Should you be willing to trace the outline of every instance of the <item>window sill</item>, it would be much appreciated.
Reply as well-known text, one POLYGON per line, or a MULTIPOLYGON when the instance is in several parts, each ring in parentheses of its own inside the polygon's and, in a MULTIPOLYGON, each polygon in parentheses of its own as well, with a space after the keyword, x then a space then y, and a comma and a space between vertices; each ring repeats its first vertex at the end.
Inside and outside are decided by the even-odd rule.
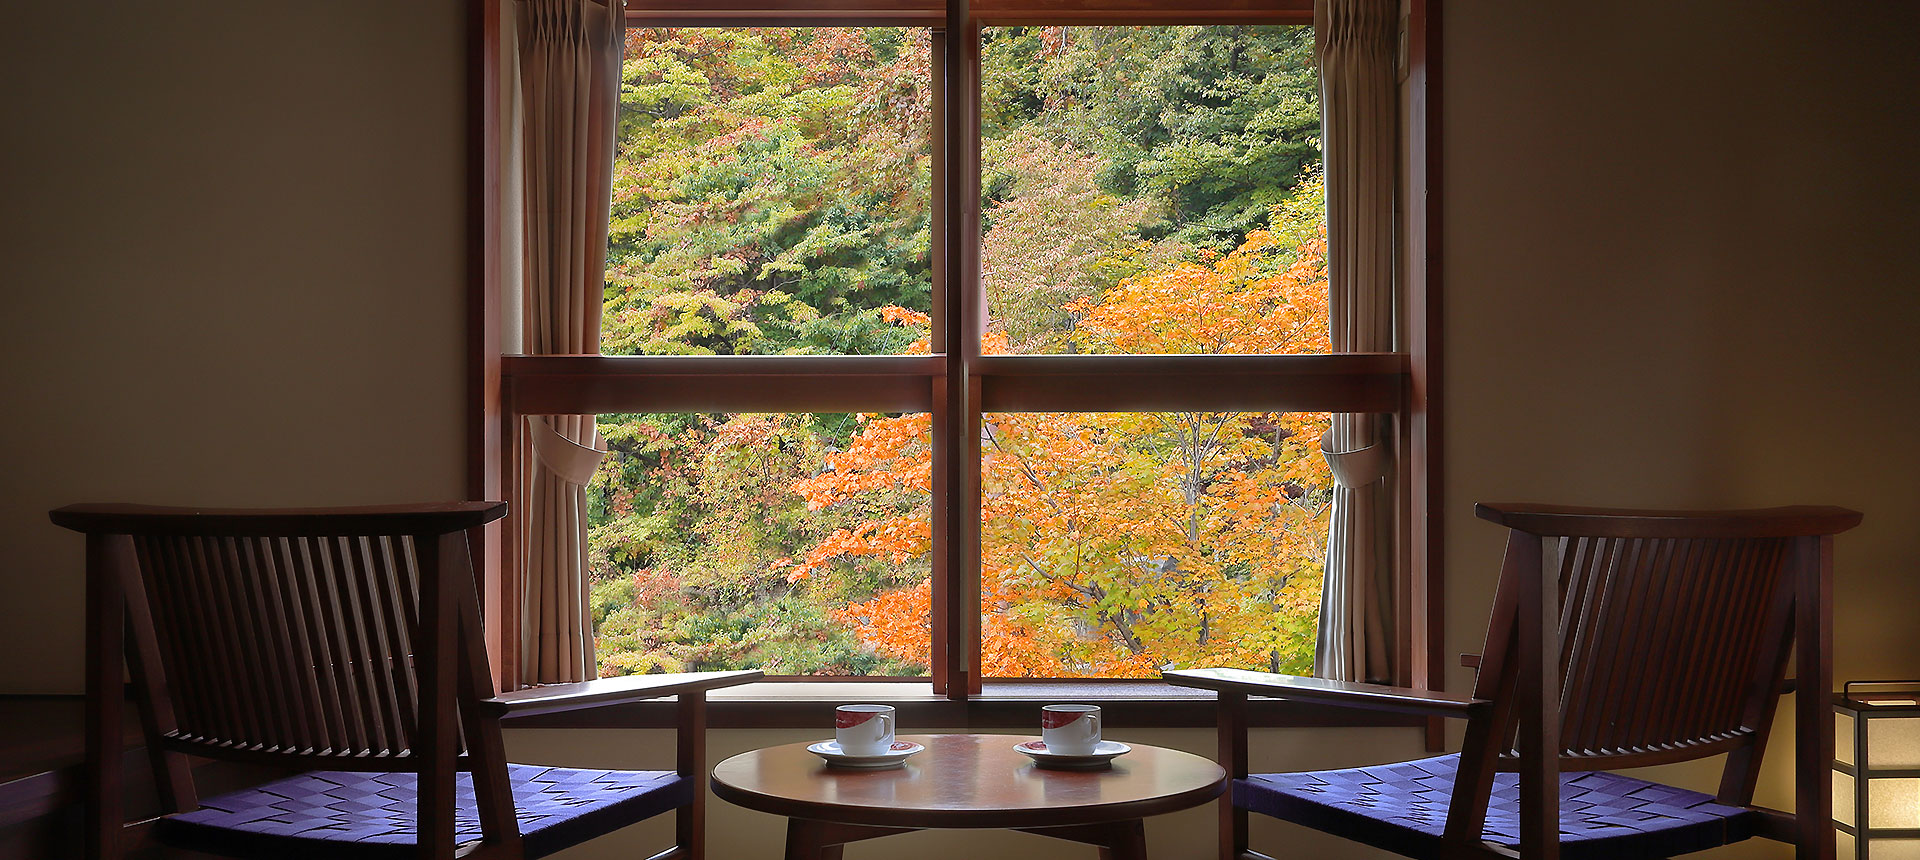
MULTIPOLYGON (((852 701, 894 705, 903 724, 946 729, 989 729, 1030 728, 1036 724, 1040 704, 1067 701, 1101 704, 1110 725, 1148 728, 1211 727, 1216 725, 1215 693, 1156 682, 1012 681, 987 683, 981 695, 959 702, 934 695, 925 682, 797 682, 767 681, 714 691, 709 697, 709 726, 718 729, 803 728, 831 725, 833 707, 852 701)), ((1253 697, 1248 704, 1252 727, 1424 727, 1423 718, 1253 697)), ((675 725, 674 702, 667 699, 507 719, 506 729, 612 729, 669 728, 675 725)))

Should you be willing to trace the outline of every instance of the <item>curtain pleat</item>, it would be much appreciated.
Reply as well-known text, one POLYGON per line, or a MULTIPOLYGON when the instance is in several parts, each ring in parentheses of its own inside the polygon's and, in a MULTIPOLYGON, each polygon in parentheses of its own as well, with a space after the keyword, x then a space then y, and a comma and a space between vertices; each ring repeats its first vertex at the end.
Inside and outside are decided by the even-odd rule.
MULTIPOLYGON (((1331 344, 1334 352, 1377 352, 1394 350, 1394 205, 1397 140, 1397 3, 1392 0, 1320 0, 1316 5, 1316 46, 1320 63, 1323 148, 1327 193, 1331 344)), ((1387 681, 1394 677, 1392 498, 1388 477, 1394 468, 1384 415, 1336 414, 1321 445, 1335 476, 1315 666, 1316 676, 1345 681, 1387 681)))
MULTIPOLYGON (((624 25, 620 10, 592 0, 520 0, 517 19, 522 127, 523 278, 521 344, 527 354, 591 354, 598 353, 624 25)), ((528 416, 521 441, 523 510, 519 518, 524 556, 520 682, 529 684, 575 682, 596 676, 592 623, 587 607, 586 488, 602 456, 593 416, 528 416)))

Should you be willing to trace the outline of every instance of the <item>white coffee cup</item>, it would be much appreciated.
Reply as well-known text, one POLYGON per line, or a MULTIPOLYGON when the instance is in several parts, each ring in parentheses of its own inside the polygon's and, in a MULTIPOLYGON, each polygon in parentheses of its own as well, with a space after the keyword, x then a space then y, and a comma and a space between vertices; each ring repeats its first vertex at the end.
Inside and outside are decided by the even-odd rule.
POLYGON ((887 705, 873 704, 852 704, 836 707, 836 741, 843 754, 859 756, 879 755, 890 750, 895 738, 895 708, 887 705))
POLYGON ((1101 710, 1098 706, 1081 704, 1055 704, 1042 707, 1042 737, 1048 752, 1066 755, 1091 755, 1101 740, 1101 710))

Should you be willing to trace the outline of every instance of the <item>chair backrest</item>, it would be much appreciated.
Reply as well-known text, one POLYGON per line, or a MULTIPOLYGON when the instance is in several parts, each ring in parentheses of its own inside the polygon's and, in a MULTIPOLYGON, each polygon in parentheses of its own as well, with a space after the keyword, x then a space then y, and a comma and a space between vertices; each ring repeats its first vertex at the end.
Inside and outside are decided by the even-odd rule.
POLYGON ((477 619, 475 584, 462 533, 504 515, 504 502, 474 502, 437 505, 310 510, 220 511, 116 505, 72 506, 52 513, 54 523, 89 535, 89 564, 115 568, 91 573, 94 583, 117 581, 126 605, 126 647, 136 686, 147 696, 156 743, 174 752, 352 770, 407 770, 406 760, 422 749, 423 715, 444 721, 459 711, 449 702, 428 707, 423 700, 456 687, 450 676, 486 672, 477 619), (426 643, 445 625, 461 645, 444 654, 426 643), (436 604, 434 594, 453 596, 436 604))
MULTIPOLYGON (((1627 511, 1511 505, 1480 505, 1479 515, 1513 529, 1475 695, 1500 702, 1514 701, 1523 576, 1542 576, 1558 584, 1558 744, 1561 770, 1584 770, 1639 766, 1732 752, 1763 743, 1779 696, 1795 631, 1794 615, 1808 544, 1857 525, 1861 515, 1843 508, 1801 507, 1725 512, 1627 511), (1540 566, 1515 555, 1538 552, 1540 566)), ((1501 769, 1514 763, 1520 708, 1501 707, 1494 737, 1507 739, 1501 769)))

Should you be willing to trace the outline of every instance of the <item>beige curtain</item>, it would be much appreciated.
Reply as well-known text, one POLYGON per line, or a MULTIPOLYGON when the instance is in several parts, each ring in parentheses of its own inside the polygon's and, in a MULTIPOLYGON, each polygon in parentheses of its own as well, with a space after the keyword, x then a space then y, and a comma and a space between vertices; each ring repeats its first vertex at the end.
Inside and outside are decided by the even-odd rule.
MULTIPOLYGON (((1328 245, 1332 349, 1337 352, 1391 351, 1394 347, 1394 205, 1397 107, 1396 70, 1398 7, 1396 0, 1322 0, 1316 3, 1316 45, 1320 66, 1323 145, 1328 201, 1328 245)), ((1351 681, 1393 679, 1393 626, 1391 457, 1385 417, 1371 414, 1336 414, 1322 446, 1335 477, 1315 669, 1319 677, 1351 681)))
MULTIPOLYGON (((521 346, 527 354, 590 354, 598 352, 624 24, 619 6, 588 0, 520 0, 516 18, 520 88, 522 203, 522 271, 521 346)), ((596 677, 593 633, 587 608, 585 488, 602 457, 593 416, 530 416, 524 426, 521 527, 524 558, 521 683, 574 682, 596 677)))

